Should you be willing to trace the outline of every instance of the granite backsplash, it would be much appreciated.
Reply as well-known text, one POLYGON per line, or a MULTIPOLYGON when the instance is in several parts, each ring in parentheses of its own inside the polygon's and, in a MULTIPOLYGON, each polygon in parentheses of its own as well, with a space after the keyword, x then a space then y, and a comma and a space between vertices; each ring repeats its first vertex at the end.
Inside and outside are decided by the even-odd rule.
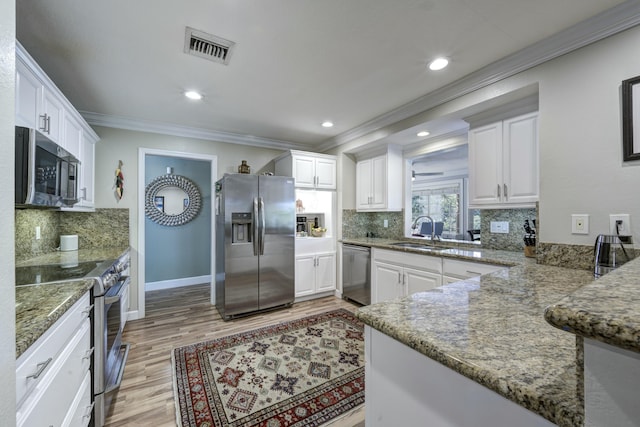
POLYGON ((15 246, 16 260, 22 260, 45 253, 55 251, 59 246, 60 242, 59 235, 78 234, 78 248, 89 249, 116 246, 129 246, 129 209, 97 209, 93 212, 60 211, 41 209, 15 209, 15 246), (36 239, 35 228, 40 227, 40 239, 36 239))

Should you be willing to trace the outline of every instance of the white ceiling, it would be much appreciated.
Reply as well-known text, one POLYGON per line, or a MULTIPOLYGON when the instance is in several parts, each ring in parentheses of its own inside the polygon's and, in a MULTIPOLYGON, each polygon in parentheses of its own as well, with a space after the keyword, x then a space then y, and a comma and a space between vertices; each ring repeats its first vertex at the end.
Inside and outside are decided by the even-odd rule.
POLYGON ((76 107, 96 122, 135 123, 151 128, 160 124, 213 132, 246 141, 253 138, 267 145, 277 146, 280 140, 293 147, 313 150, 345 142, 353 132, 392 111, 398 111, 416 100, 487 66, 624 2, 620 0, 271 0, 256 1, 238 0, 121 0, 99 1, 59 0, 17 0, 17 38, 76 107), (187 25, 237 43, 227 66, 183 54, 185 29, 187 25), (425 68, 429 60, 441 54, 451 59, 449 68, 435 73, 425 68), (205 98, 199 102, 188 101, 182 93, 190 88, 203 92, 205 98), (336 123, 332 129, 322 128, 319 123, 328 119, 336 123))

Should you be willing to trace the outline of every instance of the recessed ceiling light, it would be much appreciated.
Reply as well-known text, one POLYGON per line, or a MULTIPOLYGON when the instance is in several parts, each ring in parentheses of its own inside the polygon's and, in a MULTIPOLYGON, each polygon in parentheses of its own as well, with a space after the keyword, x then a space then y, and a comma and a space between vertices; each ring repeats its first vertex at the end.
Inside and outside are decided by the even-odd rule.
POLYGON ((195 91, 188 91, 183 94, 188 98, 194 100, 201 100, 203 96, 199 93, 195 91))
POLYGON ((433 60, 429 65, 429 69, 434 71, 441 70, 447 66, 449 61, 445 58, 441 57, 433 60))
POLYGON ((322 124, 323 127, 328 128, 332 127, 334 126, 333 122, 329 121, 324 121, 322 124))
POLYGON ((424 137, 429 135, 429 132, 427 131, 421 131, 417 133, 417 136, 420 137, 424 137))

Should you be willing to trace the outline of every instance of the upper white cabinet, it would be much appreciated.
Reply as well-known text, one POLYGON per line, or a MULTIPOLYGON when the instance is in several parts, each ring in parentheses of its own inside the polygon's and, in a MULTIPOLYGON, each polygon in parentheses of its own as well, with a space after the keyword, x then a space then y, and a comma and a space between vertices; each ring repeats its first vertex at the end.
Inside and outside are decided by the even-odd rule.
POLYGON ((82 200, 76 206, 84 208, 93 207, 95 143, 99 140, 98 136, 22 46, 16 41, 16 93, 15 102, 16 116, 15 121, 16 125, 38 130, 80 160, 80 170, 78 174, 80 180, 79 191, 82 200))
POLYGON ((291 176, 295 178, 295 186, 299 188, 308 188, 336 190, 336 157, 334 156, 292 150, 284 155, 279 157, 275 161, 275 174, 282 176, 291 176))
POLYGON ((385 154, 370 158, 359 160, 356 165, 356 209, 359 211, 400 211, 402 208, 402 190, 403 186, 402 179, 402 153, 397 149, 390 147, 385 154))
POLYGON ((470 207, 533 207, 538 199, 539 191, 538 144, 538 112, 523 115, 469 130, 469 179, 470 207))

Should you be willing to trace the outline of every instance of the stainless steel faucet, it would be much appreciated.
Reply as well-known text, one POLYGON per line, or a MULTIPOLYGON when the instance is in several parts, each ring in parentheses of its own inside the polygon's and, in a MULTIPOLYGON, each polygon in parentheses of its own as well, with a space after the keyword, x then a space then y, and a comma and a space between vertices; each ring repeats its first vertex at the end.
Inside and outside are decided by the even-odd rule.
POLYGON ((421 215, 416 218, 413 223, 411 227, 412 230, 416 230, 417 228, 418 221, 422 218, 426 218, 430 220, 431 222, 431 241, 435 241, 436 236, 435 235, 435 223, 433 219, 430 216, 426 215, 421 215))

